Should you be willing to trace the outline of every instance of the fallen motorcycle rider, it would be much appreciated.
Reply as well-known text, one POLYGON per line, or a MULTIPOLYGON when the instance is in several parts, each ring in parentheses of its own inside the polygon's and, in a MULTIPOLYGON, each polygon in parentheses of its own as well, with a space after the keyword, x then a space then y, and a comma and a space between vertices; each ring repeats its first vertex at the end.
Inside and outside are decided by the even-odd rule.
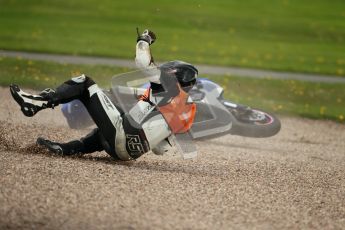
POLYGON ((157 154, 163 154, 171 145, 169 138, 173 135, 179 133, 186 133, 192 126, 196 111, 196 107, 189 97, 188 92, 195 84, 198 71, 193 65, 178 61, 169 62, 157 68, 154 63, 149 48, 156 39, 155 33, 146 30, 138 37, 136 47, 136 63, 139 68, 145 68, 149 71, 155 70, 158 74, 158 80, 152 81, 148 89, 132 109, 133 113, 124 113, 120 107, 112 102, 104 92, 98 86, 93 79, 83 74, 65 82, 54 90, 49 88, 36 95, 26 93, 16 85, 12 84, 10 90, 13 97, 20 106, 24 115, 29 117, 33 116, 42 109, 50 108, 79 99, 83 104, 97 126, 92 132, 79 140, 75 140, 65 143, 56 142, 42 138, 37 138, 37 143, 55 153, 64 155, 85 154, 104 150, 115 159, 126 160, 136 159, 150 150, 157 154))

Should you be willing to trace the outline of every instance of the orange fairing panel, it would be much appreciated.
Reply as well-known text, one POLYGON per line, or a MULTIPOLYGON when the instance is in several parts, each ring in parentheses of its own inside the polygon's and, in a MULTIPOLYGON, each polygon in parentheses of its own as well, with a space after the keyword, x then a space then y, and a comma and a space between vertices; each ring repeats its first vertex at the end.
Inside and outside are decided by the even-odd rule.
POLYGON ((188 131, 191 127, 193 123, 196 111, 196 105, 193 103, 189 103, 187 102, 189 95, 182 90, 181 90, 179 95, 173 98, 169 104, 162 106, 159 107, 159 111, 161 112, 168 124, 169 124, 170 128, 174 134, 179 133, 184 133, 188 131))

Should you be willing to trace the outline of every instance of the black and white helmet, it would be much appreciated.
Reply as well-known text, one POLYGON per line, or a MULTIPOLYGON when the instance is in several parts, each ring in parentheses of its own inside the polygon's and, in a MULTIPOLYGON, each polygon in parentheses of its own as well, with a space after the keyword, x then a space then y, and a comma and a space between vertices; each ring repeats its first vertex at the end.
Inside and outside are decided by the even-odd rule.
POLYGON ((161 65, 160 68, 161 71, 167 73, 173 73, 176 77, 182 88, 183 87, 191 87, 195 84, 197 76, 198 76, 198 70, 192 65, 188 63, 181 61, 171 61, 161 65))

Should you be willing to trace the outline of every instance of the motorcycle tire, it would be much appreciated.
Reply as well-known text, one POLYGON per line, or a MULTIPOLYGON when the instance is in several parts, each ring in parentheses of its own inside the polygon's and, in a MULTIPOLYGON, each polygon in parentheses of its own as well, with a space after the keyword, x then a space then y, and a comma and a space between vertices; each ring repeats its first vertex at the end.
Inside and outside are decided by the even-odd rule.
POLYGON ((260 138, 269 137, 273 136, 279 132, 281 128, 281 123, 279 119, 274 115, 263 111, 258 109, 251 109, 254 111, 264 114, 265 118, 263 121, 254 121, 238 119, 238 118, 234 120, 230 133, 233 135, 237 135, 247 137, 251 137, 260 138))

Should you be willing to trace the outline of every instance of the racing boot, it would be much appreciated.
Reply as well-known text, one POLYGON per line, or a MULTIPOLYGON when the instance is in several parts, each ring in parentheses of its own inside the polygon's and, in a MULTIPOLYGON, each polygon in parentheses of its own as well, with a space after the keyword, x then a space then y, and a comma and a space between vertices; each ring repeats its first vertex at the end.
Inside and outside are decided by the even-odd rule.
POLYGON ((61 156, 64 152, 64 151, 60 143, 50 141, 43 138, 39 137, 36 142, 39 145, 46 148, 50 151, 57 154, 61 154, 61 156))
POLYGON ((55 93, 55 91, 54 90, 49 88, 42 91, 39 95, 35 95, 27 93, 26 93, 20 89, 18 85, 12 84, 10 86, 10 91, 12 95, 16 102, 20 105, 21 109, 25 116, 31 117, 33 116, 39 111, 46 108, 54 108, 55 104, 53 102, 53 97, 55 93))
POLYGON ((55 142, 39 137, 36 142, 39 145, 43 147, 56 154, 63 155, 72 155, 80 153, 85 153, 84 148, 84 143, 78 140, 71 141, 67 143, 61 143, 55 142))

